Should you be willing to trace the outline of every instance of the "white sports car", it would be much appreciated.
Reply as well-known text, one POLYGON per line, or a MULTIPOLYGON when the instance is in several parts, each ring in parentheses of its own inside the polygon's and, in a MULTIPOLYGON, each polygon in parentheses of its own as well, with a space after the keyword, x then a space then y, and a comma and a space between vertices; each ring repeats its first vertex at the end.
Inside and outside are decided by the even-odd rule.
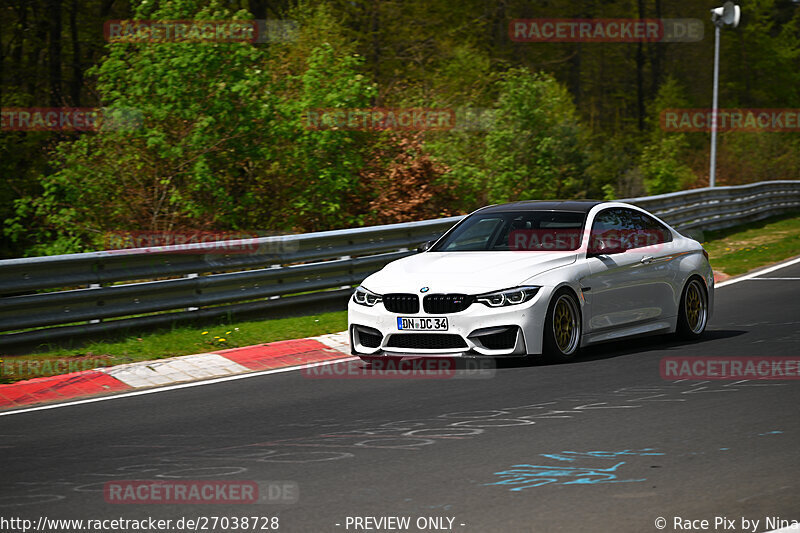
POLYGON ((352 353, 369 362, 384 357, 423 356, 520 356, 544 354, 557 363, 572 359, 582 346, 638 335, 676 332, 689 339, 702 335, 713 308, 714 280, 707 253, 698 242, 681 235, 658 218, 633 205, 616 202, 576 201, 529 201, 484 207, 470 214, 439 238, 420 247, 420 253, 393 262, 366 278, 354 292, 347 309, 352 353))

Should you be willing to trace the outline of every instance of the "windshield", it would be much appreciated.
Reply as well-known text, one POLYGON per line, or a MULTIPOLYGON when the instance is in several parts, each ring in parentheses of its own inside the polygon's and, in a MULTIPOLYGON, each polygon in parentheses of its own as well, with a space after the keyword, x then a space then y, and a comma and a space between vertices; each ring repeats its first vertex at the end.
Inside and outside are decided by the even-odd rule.
POLYGON ((559 211, 513 211, 501 212, 477 213, 469 217, 433 247, 431 251, 565 251, 575 250, 580 247, 582 232, 586 217, 586 213, 559 211))

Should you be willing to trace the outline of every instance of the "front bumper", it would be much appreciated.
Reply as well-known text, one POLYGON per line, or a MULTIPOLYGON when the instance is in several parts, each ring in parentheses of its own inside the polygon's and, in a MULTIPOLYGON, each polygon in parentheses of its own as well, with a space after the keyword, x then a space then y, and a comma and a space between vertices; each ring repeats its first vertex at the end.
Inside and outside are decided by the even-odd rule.
POLYGON ((423 311, 413 314, 407 314, 388 312, 382 302, 370 307, 357 304, 351 299, 348 306, 348 327, 353 355, 382 356, 447 356, 451 357, 512 356, 541 353, 541 336, 550 292, 543 287, 531 300, 522 304, 493 308, 480 303, 473 303, 464 311, 446 314, 428 314, 423 311), (432 318, 446 317, 448 321, 448 331, 412 332, 398 330, 397 317, 432 318))

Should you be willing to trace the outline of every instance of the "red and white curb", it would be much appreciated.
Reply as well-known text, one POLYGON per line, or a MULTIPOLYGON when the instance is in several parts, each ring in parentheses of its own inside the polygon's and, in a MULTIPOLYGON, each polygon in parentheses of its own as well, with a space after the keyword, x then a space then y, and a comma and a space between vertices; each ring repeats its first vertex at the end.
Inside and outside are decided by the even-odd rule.
POLYGON ((220 378, 253 372, 305 366, 315 363, 351 358, 347 331, 310 338, 282 341, 214 352, 126 364, 22 381, 0 386, 0 410, 47 402, 171 385, 201 380, 220 378))

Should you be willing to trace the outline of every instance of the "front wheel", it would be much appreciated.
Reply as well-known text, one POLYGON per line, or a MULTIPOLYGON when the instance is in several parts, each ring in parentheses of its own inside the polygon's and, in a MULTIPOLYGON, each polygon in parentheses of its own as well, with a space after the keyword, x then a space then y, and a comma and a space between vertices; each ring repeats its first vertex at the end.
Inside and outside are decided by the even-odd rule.
POLYGON ((544 331, 544 350, 546 358, 551 362, 560 363, 569 361, 574 359, 579 350, 581 335, 581 318, 579 305, 575 297, 567 290, 562 290, 555 294, 548 307, 544 331))
POLYGON ((708 318, 708 296, 703 282, 697 278, 691 278, 684 289, 681 299, 678 319, 677 330, 678 336, 685 339, 694 339, 700 336, 704 331, 706 327, 708 318))

